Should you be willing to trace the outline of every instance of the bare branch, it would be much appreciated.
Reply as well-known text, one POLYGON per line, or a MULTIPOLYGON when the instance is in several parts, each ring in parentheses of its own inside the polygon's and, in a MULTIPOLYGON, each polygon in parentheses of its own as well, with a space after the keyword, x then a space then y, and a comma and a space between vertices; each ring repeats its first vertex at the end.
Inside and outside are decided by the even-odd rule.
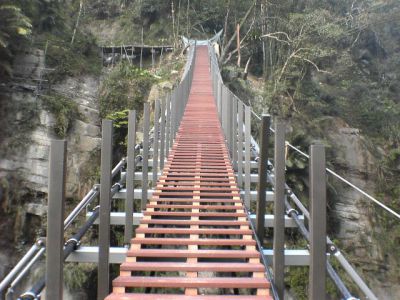
POLYGON ((307 62, 311 64, 318 72, 322 73, 333 74, 330 72, 325 70, 321 70, 315 63, 310 60, 297 55, 293 55, 293 58, 297 58, 307 62))
POLYGON ((271 33, 260 36, 263 37, 269 37, 281 40, 275 35, 284 35, 286 37, 287 41, 285 41, 286 43, 293 42, 290 38, 288 34, 284 32, 273 32, 275 33, 271 33))
POLYGON ((288 45, 290 45, 290 43, 284 40, 282 40, 275 36, 271 36, 268 34, 264 35, 261 37, 265 37, 274 39, 280 42, 284 43, 288 45))
MULTIPOLYGON (((236 37, 237 32, 235 31, 223 49, 219 60, 220 63, 224 61, 228 50, 231 45, 234 41, 236 37)), ((250 15, 255 6, 257 2, 255 0, 248 10, 245 15, 241 20, 240 23, 240 27, 242 27, 250 15)))

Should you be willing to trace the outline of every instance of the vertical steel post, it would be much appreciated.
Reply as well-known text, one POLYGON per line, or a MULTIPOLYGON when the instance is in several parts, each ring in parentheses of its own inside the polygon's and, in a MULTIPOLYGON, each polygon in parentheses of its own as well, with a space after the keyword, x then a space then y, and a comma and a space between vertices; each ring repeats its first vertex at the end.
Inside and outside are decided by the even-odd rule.
POLYGON ((275 140, 274 163, 274 182, 274 225, 273 248, 273 265, 274 281, 278 295, 280 299, 284 299, 284 268, 285 264, 284 251, 284 236, 285 200, 285 124, 279 119, 275 119, 275 140))
POLYGON ((244 150, 243 144, 244 140, 243 139, 243 103, 239 99, 238 104, 238 131, 237 129, 238 139, 237 155, 238 161, 238 182, 239 188, 243 188, 243 148, 244 150))
POLYGON ((176 89, 172 91, 171 98, 171 119, 170 138, 170 147, 172 147, 175 136, 176 112, 177 107, 176 100, 176 89))
POLYGON ((222 108, 222 125, 225 141, 226 143, 228 140, 227 128, 228 124, 228 89, 224 86, 226 85, 222 85, 222 93, 221 97, 222 101, 221 110, 222 108))
POLYGON ((110 237, 110 221, 111 199, 111 190, 112 178, 111 174, 112 170, 112 154, 113 132, 113 125, 112 121, 104 119, 102 123, 102 137, 101 160, 100 198, 100 210, 99 233, 99 238, 98 283, 98 299, 104 299, 109 293, 109 259, 110 237))
POLYGON ((133 222, 134 200, 134 185, 135 163, 135 154, 136 132, 136 111, 129 111, 128 122, 128 136, 127 159, 126 189, 125 210, 125 221, 124 242, 127 246, 130 244, 133 233, 133 222))
POLYGON ((232 113, 233 109, 233 95, 230 90, 226 87, 226 92, 227 98, 226 96, 227 104, 227 108, 226 131, 226 137, 228 148, 230 155, 231 159, 232 157, 232 127, 233 117, 232 113))
POLYGON ((271 118, 269 115, 264 115, 263 113, 261 121, 260 144, 259 169, 258 195, 257 201, 256 212, 256 232, 259 239, 263 244, 265 232, 265 224, 266 202, 267 173, 268 165, 268 160, 269 142, 271 118))
POLYGON ((159 149, 159 123, 160 105, 160 101, 156 99, 155 103, 154 114, 154 122, 153 143, 153 160, 152 171, 153 175, 152 182, 153 187, 155 187, 157 182, 158 169, 159 149))
POLYGON ((326 181, 325 158, 325 147, 321 144, 315 144, 310 146, 310 197, 311 203, 310 208, 310 221, 309 225, 310 229, 310 267, 309 280, 310 284, 309 299, 315 300, 320 299, 325 299, 326 295, 326 181))
POLYGON ((233 165, 234 170, 237 171, 237 162, 238 158, 237 153, 237 141, 238 137, 237 132, 238 122, 237 111, 238 107, 238 102, 236 96, 233 96, 231 106, 232 104, 232 127, 231 131, 232 135, 231 140, 232 155, 233 165))
POLYGON ((66 149, 67 145, 66 141, 52 140, 51 142, 49 166, 48 199, 47 236, 46 259, 46 285, 51 288, 46 288, 46 299, 63 299, 63 261, 64 257, 63 250, 64 225, 65 195, 66 165, 66 149))
POLYGON ((169 154, 170 144, 171 126, 171 94, 168 94, 167 98, 166 109, 166 123, 165 140, 166 156, 168 159, 169 154))
POLYGON ((218 79, 218 88, 217 95, 219 106, 218 104, 219 110, 219 116, 221 124, 222 124, 223 105, 222 102, 222 95, 223 85, 222 80, 218 79))
POLYGON ((178 131, 179 125, 182 117, 183 111, 183 104, 184 92, 185 80, 183 80, 180 85, 178 89, 179 90, 178 97, 178 115, 176 127, 176 132, 178 131))
POLYGON ((164 96, 161 101, 161 118, 160 137, 160 169, 161 171, 164 167, 165 153, 165 136, 166 118, 165 114, 166 110, 166 100, 164 96))
POLYGON ((175 137, 178 130, 181 116, 181 111, 182 103, 181 105, 182 99, 182 91, 183 89, 181 84, 177 89, 176 101, 177 107, 177 115, 175 127, 175 137))
POLYGON ((141 210, 144 211, 147 202, 148 182, 148 168, 149 146, 149 138, 150 116, 150 109, 149 104, 147 101, 144 105, 143 128, 143 142, 142 165, 142 189, 141 206, 141 210))
POLYGON ((245 179, 245 204, 248 210, 249 208, 250 210, 250 200, 251 196, 250 192, 251 186, 251 109, 249 106, 245 105, 245 179))

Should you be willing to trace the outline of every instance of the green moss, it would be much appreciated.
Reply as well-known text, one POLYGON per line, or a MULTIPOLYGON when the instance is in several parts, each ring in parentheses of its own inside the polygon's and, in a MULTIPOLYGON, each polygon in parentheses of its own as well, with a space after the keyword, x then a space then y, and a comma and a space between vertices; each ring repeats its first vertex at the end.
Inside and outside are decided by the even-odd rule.
POLYGON ((72 127, 73 121, 80 117, 77 103, 70 99, 62 95, 57 94, 53 92, 47 95, 43 95, 41 98, 42 104, 45 109, 54 115, 55 119, 54 131, 60 138, 64 138, 71 127, 72 127))

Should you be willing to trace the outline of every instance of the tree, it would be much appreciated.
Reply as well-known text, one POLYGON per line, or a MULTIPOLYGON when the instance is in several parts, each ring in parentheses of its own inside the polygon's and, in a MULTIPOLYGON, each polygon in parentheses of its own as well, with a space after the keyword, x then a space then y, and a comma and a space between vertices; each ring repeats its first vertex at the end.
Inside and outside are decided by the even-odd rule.
POLYGON ((32 26, 30 20, 22 13, 20 8, 14 5, 1 4, 0 7, 0 63, 1 71, 0 76, 11 75, 11 71, 12 72, 10 63, 13 53, 13 48, 18 42, 21 37, 25 37, 29 35, 31 31, 32 26))

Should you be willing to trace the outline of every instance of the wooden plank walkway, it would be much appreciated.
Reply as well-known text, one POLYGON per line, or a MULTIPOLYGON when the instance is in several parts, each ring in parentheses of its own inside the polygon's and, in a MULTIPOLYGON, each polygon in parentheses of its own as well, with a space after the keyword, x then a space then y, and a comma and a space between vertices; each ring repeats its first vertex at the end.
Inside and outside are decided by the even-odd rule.
POLYGON ((190 96, 176 139, 154 193, 146 208, 143 218, 132 241, 126 260, 120 267, 120 276, 113 281, 113 292, 106 300, 129 299, 273 299, 269 294, 269 283, 264 274, 264 267, 260 262, 260 253, 256 250, 256 246, 239 193, 218 117, 213 95, 209 67, 208 51, 206 46, 197 47, 196 63, 190 96))

